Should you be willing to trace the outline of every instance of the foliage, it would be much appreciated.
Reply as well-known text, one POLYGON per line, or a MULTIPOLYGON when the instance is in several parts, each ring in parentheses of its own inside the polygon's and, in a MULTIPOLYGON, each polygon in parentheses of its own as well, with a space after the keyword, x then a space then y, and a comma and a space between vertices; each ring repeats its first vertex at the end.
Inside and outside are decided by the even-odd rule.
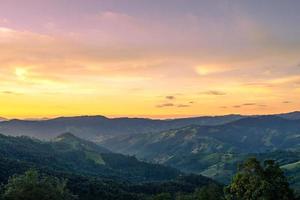
POLYGON ((248 158, 240 167, 239 171, 233 179, 231 184, 225 188, 226 195, 226 199, 231 200, 272 200, 276 199, 285 200, 291 200, 295 199, 293 192, 289 187, 289 184, 283 172, 280 168, 278 164, 271 160, 266 160, 262 167, 260 163, 256 158, 248 158))
POLYGON ((64 134, 57 139, 51 142, 45 142, 27 137, 13 137, 5 136, 0 134, 0 158, 7 158, 11 160, 15 160, 28 163, 38 168, 42 168, 46 167, 53 170, 70 172, 74 173, 85 174, 93 176, 103 177, 133 182, 170 180, 175 178, 182 173, 174 168, 143 162, 132 156, 127 156, 106 151, 97 144, 83 140, 69 134, 64 134))
MULTIPOLYGON (((0 184, 8 184, 3 188, 6 200, 16 200, 8 195, 16 192, 7 192, 8 185, 14 185, 14 189, 8 191, 20 191, 21 181, 28 176, 28 172, 20 176, 13 176, 15 174, 22 174, 29 169, 34 168, 39 170, 42 174, 33 176, 38 183, 36 185, 46 182, 45 180, 50 180, 51 184, 64 191, 68 191, 67 188, 81 200, 151 200, 155 199, 190 200, 224 200, 223 187, 211 179, 198 175, 187 175, 171 168, 159 165, 142 162, 132 156, 126 156, 109 152, 93 143, 77 138, 70 134, 65 134, 51 142, 45 142, 26 137, 9 137, 0 135, 0 184), (95 158, 98 160, 104 160, 100 163, 95 162, 95 158), (87 153, 92 153, 94 156, 87 156, 87 153), (68 180, 67 184, 61 180, 68 180), (54 177, 60 177, 60 180, 54 177), (14 177, 9 179, 10 176, 14 177)), ((259 199, 263 195, 263 200, 280 199, 292 199, 293 197, 287 181, 278 165, 271 161, 266 161, 263 167, 256 159, 252 159, 242 165, 232 184, 226 188, 227 199, 231 199, 235 200, 240 199, 254 200, 259 199), (245 191, 245 187, 250 191, 245 191)), ((284 165, 286 170, 293 170, 297 173, 299 156, 296 152, 275 152, 266 154, 252 154, 258 156, 258 160, 273 158, 279 161, 279 164, 284 165), (293 162, 294 164, 285 165, 293 162)), ((238 161, 247 156, 245 155, 237 158, 229 154, 226 157, 227 161, 234 158, 234 162, 224 164, 224 166, 230 168, 238 161)), ((218 156, 216 153, 205 157, 208 162, 217 160, 218 156)), ((33 190, 36 196, 45 191, 44 186, 37 190, 33 190)), ((50 195, 55 193, 47 189, 50 195)), ((51 197, 52 200, 57 197, 51 197)))
POLYGON ((17 176, 17 174, 9 179, 7 185, 4 186, 3 192, 2 196, 3 200, 73 200, 77 199, 76 196, 72 195, 66 187, 66 180, 60 180, 54 177, 49 176, 41 175, 35 170, 28 170, 25 174, 17 176))
POLYGON ((194 195, 195 196, 195 200, 219 200, 223 199, 223 192, 221 187, 214 184, 210 184, 212 185, 205 186, 197 190, 194 195))
MULTIPOLYGON (((191 194, 198 188, 205 186, 205 185, 215 183, 211 179, 196 175, 182 176, 174 180, 159 182, 135 183, 123 182, 116 177, 111 179, 103 178, 96 176, 91 176, 87 174, 53 170, 52 168, 44 168, 39 168, 40 173, 46 174, 51 177, 59 177, 64 180, 68 180, 67 185, 68 189, 80 199, 78 200, 144 200, 151 197, 153 195, 164 193, 168 193, 175 197, 176 193, 191 194)), ((9 159, 4 159, 0 157, 0 182, 7 183, 8 176, 12 176, 15 174, 21 174, 29 169, 35 167, 32 164, 9 159)))
POLYGON ((176 198, 176 200, 223 200, 224 198, 223 189, 221 186, 214 184, 209 184, 209 185, 201 187, 195 190, 195 192, 191 194, 178 194, 176 198))
POLYGON ((172 200, 172 196, 168 193, 160 193, 162 194, 158 194, 153 197, 152 200, 172 200))

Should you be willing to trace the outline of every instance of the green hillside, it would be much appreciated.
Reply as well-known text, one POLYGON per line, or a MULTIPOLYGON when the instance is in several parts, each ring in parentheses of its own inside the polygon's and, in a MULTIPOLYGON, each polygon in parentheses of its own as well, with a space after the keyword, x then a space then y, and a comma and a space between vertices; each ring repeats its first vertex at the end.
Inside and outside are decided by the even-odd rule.
POLYGON ((96 200, 100 199, 111 200, 148 200, 154 195, 165 193, 176 195, 180 193, 188 194, 193 193, 196 189, 213 184, 222 190, 222 186, 211 179, 198 175, 186 175, 175 169, 155 164, 151 164, 137 160, 135 157, 112 153, 104 148, 97 145, 91 142, 80 139, 69 133, 58 136, 50 142, 46 142, 27 137, 12 137, 0 135, 0 184, 5 184, 10 177, 16 174, 21 174, 30 169, 37 169, 42 173, 68 180, 67 187, 82 200, 96 200))
POLYGON ((147 181, 154 181, 169 180, 175 178, 181 174, 179 171, 171 168, 155 164, 151 164, 139 161, 135 157, 129 156, 124 156, 120 154, 115 154, 93 143, 78 138, 70 134, 63 134, 56 138, 50 142, 46 142, 26 137, 12 137, 0 135, 0 155, 1 157, 28 163, 40 168, 46 167, 56 171, 65 171, 75 173, 84 174, 102 177, 111 178, 134 182, 147 181))
POLYGON ((136 155, 138 158, 174 167, 183 171, 201 174, 222 182, 227 183, 231 180, 232 175, 236 172, 238 164, 247 158, 253 156, 258 157, 259 160, 270 159, 274 159, 283 165, 295 162, 300 160, 300 154, 298 153, 300 149, 300 124, 298 120, 289 120, 273 116, 266 116, 262 117, 257 117, 245 118, 228 124, 216 126, 192 126, 155 133, 131 135, 116 137, 102 142, 101 144, 113 151, 131 155, 136 155))

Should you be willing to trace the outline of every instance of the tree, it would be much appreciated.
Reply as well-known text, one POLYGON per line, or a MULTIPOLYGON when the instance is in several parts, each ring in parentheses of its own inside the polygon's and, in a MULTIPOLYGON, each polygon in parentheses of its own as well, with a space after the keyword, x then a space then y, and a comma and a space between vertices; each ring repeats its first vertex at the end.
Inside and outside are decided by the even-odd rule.
POLYGON ((172 198, 171 194, 167 193, 160 193, 162 194, 158 194, 151 199, 153 200, 172 200, 172 198))
POLYGON ((262 167, 260 163, 256 158, 250 158, 243 163, 239 168, 238 172, 233 179, 230 185, 225 188, 226 198, 228 200, 272 200, 276 199, 285 200, 291 200, 295 199, 293 192, 289 187, 289 183, 284 175, 284 173, 280 168, 278 164, 271 160, 265 161, 262 167))
POLYGON ((3 188, 3 192, 2 196, 3 200, 73 200, 78 199, 70 193, 66 187, 66 181, 62 179, 62 181, 57 178, 49 176, 44 175, 40 175, 36 170, 30 170, 21 175, 17 176, 17 174, 9 179, 7 184, 3 188))
POLYGON ((202 187, 196 191, 194 195, 196 200, 222 200, 223 198, 223 194, 222 187, 219 186, 215 184, 210 184, 210 185, 202 187))
POLYGON ((216 184, 213 183, 208 185, 197 189, 196 190, 193 194, 179 194, 176 196, 176 200, 223 200, 224 198, 223 190, 222 187, 216 184))

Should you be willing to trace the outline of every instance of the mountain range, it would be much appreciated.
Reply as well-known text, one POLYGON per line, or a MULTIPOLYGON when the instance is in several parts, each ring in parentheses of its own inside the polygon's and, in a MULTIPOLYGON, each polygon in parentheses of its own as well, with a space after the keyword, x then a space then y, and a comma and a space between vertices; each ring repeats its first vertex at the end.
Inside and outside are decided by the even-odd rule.
POLYGON ((225 183, 230 181, 232 175, 236 172, 238 164, 247 158, 252 156, 259 157, 263 160, 267 158, 270 159, 275 159, 283 165, 296 162, 300 160, 300 120, 292 120, 277 116, 259 116, 243 118, 226 124, 214 126, 204 126, 192 125, 177 129, 173 129, 156 133, 151 133, 130 135, 126 135, 108 139, 101 142, 101 145, 108 148, 113 151, 130 155, 135 155, 137 158, 174 167, 187 172, 199 173, 225 183))
POLYGON ((17 174, 21 174, 30 169, 35 169, 45 175, 58 177, 67 181, 66 183, 69 189, 82 200, 96 200, 101 199, 114 200, 118 199, 123 200, 147 200, 154 195, 162 193, 169 193, 174 195, 179 192, 186 194, 193 193, 195 189, 213 184, 222 189, 221 185, 209 178, 199 175, 189 175, 181 172, 173 168, 160 165, 143 162, 138 160, 134 157, 114 153, 92 142, 81 139, 70 133, 64 133, 49 141, 43 141, 25 136, 16 137, 0 135, 0 183, 5 185, 10 177, 17 174))
POLYGON ((194 173, 203 175, 224 183, 228 183, 237 169, 238 164, 249 157, 256 157, 262 161, 266 159, 275 159, 291 178, 291 183, 300 190, 300 112, 284 113, 284 114, 253 116, 232 115, 159 120, 140 118, 116 118, 112 119, 101 116, 62 117, 53 119, 41 120, 11 120, 0 122, 0 133, 19 137, 0 136, 7 141, 22 140, 21 145, 17 142, 5 143, 13 146, 2 146, 2 154, 8 158, 29 162, 33 161, 40 166, 75 173, 82 173, 94 176, 98 176, 133 182, 138 182, 143 180, 152 181, 162 181, 177 177, 182 173, 194 173), (20 151, 5 155, 6 149, 19 149, 20 151), (34 137, 42 140, 33 139, 28 137, 34 137), (34 149, 31 153, 29 149, 34 149), (30 136, 25 137, 20 135, 30 136))
POLYGON ((110 119, 103 116, 90 116, 68 117, 63 117, 46 120, 20 120, 16 119, 0 122, 0 132, 13 136, 24 135, 30 136, 42 139, 50 139, 64 132, 71 132, 75 135, 82 138, 99 141, 103 139, 118 135, 136 134, 139 133, 156 132, 189 125, 191 124, 206 125, 215 125, 230 122, 240 118, 238 115, 227 115, 229 116, 207 117, 188 118, 164 120, 157 120, 141 118, 116 118, 110 119))
POLYGON ((156 164, 152 164, 139 161, 134 157, 113 153, 106 149, 92 142, 78 138, 69 133, 65 133, 48 142, 42 141, 24 136, 19 137, 15 137, 0 135, 0 156, 10 160, 21 161, 33 165, 38 168, 46 168, 58 171, 62 171, 101 177, 134 182, 171 180, 182 174, 180 171, 172 168, 156 164))
MULTIPOLYGON (((102 116, 89 116, 67 117, 61 117, 53 119, 35 120, 24 120, 14 119, 0 122, 0 133, 4 133, 8 135, 17 136, 24 135, 34 137, 41 139, 50 139, 64 132, 70 132, 79 137, 82 138, 94 141, 101 141, 105 139, 123 135, 131 135, 153 132, 159 132, 183 127, 191 125, 212 126, 226 124, 240 119, 249 117, 250 116, 234 115, 226 115, 222 116, 207 116, 188 118, 158 120, 143 118, 109 118, 102 116)), ((300 112, 294 112, 283 114, 273 115, 288 119, 300 119, 300 112)))

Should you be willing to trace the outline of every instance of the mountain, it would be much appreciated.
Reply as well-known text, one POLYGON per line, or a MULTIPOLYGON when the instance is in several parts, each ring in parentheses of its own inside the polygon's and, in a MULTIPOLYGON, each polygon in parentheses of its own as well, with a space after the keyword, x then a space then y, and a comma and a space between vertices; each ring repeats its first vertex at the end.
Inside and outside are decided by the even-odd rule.
POLYGON ((64 132, 71 132, 76 136, 94 141, 100 141, 104 138, 109 138, 114 136, 145 133, 152 132, 157 132, 174 128, 177 128, 194 124, 199 125, 218 125, 234 121, 243 117, 237 115, 225 115, 227 116, 206 117, 186 118, 178 119, 158 120, 139 118, 115 118, 111 119, 101 116, 91 116, 69 117, 63 117, 46 120, 17 120, 17 119, 1 122, 0 123, 0 131, 8 135, 17 136, 24 135, 44 139, 50 139, 64 132))
MULTIPOLYGON (((221 125, 215 126, 201 126, 193 125, 182 128, 165 131, 158 133, 152 133, 121 136, 102 141, 101 145, 108 148, 113 151, 136 156, 141 159, 171 166, 187 172, 199 173, 216 179, 220 181, 227 182, 235 171, 238 163, 250 156, 256 156, 269 153, 270 158, 276 157, 276 154, 271 154, 272 151, 293 151, 295 152, 290 160, 284 164, 297 161, 300 149, 300 120, 290 120, 275 116, 259 116, 245 118, 221 125)), ((281 153, 279 160, 290 156, 290 153, 281 153)))
POLYGON ((297 191, 297 193, 300 193, 300 158, 299 160, 282 166, 282 167, 286 172, 287 176, 291 177, 290 178, 290 181, 295 187, 297 191))
POLYGON ((101 144, 109 148, 113 151, 134 154, 140 157, 145 157, 156 158, 156 161, 162 161, 169 160, 169 157, 173 157, 178 154, 214 153, 222 152, 235 153, 257 153, 282 149, 300 149, 300 120, 289 120, 274 116, 262 116, 260 117, 251 117, 242 119, 222 125, 214 126, 199 126, 193 125, 182 128, 165 131, 158 133, 153 133, 130 135, 121 136, 102 141, 101 144), (161 157, 162 154, 166 156, 161 157))
POLYGON ((284 151, 276 151, 272 152, 259 153, 241 154, 231 154, 227 153, 223 154, 220 153, 211 155, 205 154, 199 155, 195 155, 195 157, 191 157, 183 160, 181 167, 186 169, 186 171, 192 171, 196 173, 198 170, 198 173, 211 178, 220 182, 228 184, 238 169, 238 167, 243 161, 253 157, 257 158, 262 163, 266 160, 275 160, 285 171, 292 185, 295 189, 299 190, 300 188, 299 172, 295 171, 287 170, 284 167, 287 165, 299 162, 300 160, 300 152, 284 151), (299 179, 295 179, 296 176, 299 179))
POLYGON ((0 157, 15 161, 21 162, 40 168, 45 168, 57 171, 79 174, 84 174, 95 177, 110 178, 110 179, 134 182, 154 181, 171 180, 181 175, 182 173, 172 168, 154 164, 139 161, 134 157, 113 153, 91 142, 86 141, 76 137, 70 133, 66 133, 49 142, 45 142, 27 137, 15 137, 0 135, 0 157))
MULTIPOLYGON (((0 120, 0 131, 8 135, 16 136, 25 135, 41 139, 50 139, 64 132, 71 132, 75 135, 82 138, 94 141, 101 141, 105 139, 114 137, 116 136, 129 135, 158 132, 170 130, 192 125, 207 126, 212 126, 221 125, 239 120, 244 118, 248 118, 250 116, 234 115, 225 115, 223 116, 207 116, 186 118, 158 120, 143 118, 109 118, 102 116, 89 116, 67 117, 61 117, 53 119, 33 120, 20 120, 16 119, 3 121, 0 120)), ((274 115, 269 115, 288 119, 300 119, 300 112, 294 112, 290 113, 274 115)))
POLYGON ((112 153, 112 152, 105 148, 101 147, 101 146, 94 143, 93 142, 82 139, 75 136, 71 133, 64 133, 56 137, 52 140, 52 145, 54 145, 55 149, 61 151, 68 151, 73 150, 86 151, 95 152, 100 154, 105 153, 112 153))
POLYGON ((0 122, 5 121, 7 121, 7 119, 2 117, 0 117, 0 122))
POLYGON ((296 120, 300 120, 300 111, 295 111, 295 112, 280 114, 279 114, 276 116, 282 117, 287 119, 296 120))
POLYGON ((0 185, 7 183, 9 177, 17 174, 21 174, 30 169, 37 169, 40 173, 56 177, 66 180, 67 187, 72 193, 78 196, 78 200, 96 200, 100 199, 113 200, 149 200, 153 195, 157 195, 163 193, 169 193, 174 196, 178 193, 191 194, 197 189, 203 187, 213 184, 217 186, 222 190, 222 186, 211 179, 198 175, 186 175, 174 169, 155 164, 151 164, 139 161, 136 158, 112 153, 106 149, 88 141, 76 137, 70 133, 65 133, 55 138, 50 142, 46 142, 27 137, 15 137, 0 135, 0 185))

